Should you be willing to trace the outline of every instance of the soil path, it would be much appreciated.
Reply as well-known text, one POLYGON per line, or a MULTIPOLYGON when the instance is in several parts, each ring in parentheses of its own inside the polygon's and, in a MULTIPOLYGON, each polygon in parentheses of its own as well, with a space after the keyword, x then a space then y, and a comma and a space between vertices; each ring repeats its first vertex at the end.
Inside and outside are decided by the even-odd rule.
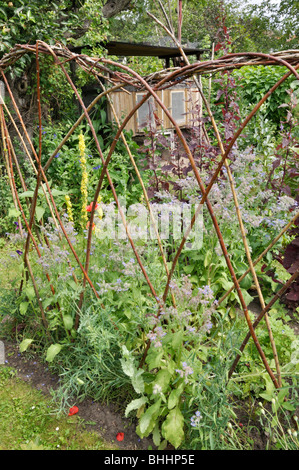
MULTIPOLYGON (((86 421, 96 423, 91 425, 85 424, 86 429, 98 433, 106 442, 115 444, 119 449, 128 450, 146 450, 150 447, 155 450, 155 447, 150 439, 145 438, 141 440, 135 431, 136 427, 132 420, 123 417, 123 411, 118 409, 112 405, 102 404, 86 398, 85 400, 77 404, 79 411, 78 415, 86 421), (119 442, 115 439, 118 432, 124 432, 124 440, 119 442)), ((41 390, 44 394, 50 396, 51 390, 56 390, 59 386, 59 377, 48 370, 47 366, 35 358, 28 357, 24 354, 20 354, 18 346, 10 342, 3 340, 5 347, 5 353, 6 365, 15 369, 18 377, 37 389, 41 390)))

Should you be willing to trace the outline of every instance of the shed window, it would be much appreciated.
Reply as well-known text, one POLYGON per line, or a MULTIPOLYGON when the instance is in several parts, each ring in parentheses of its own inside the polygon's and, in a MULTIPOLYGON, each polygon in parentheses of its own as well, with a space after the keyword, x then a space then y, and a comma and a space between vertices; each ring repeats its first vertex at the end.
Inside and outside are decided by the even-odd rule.
POLYGON ((171 112, 172 116, 176 121, 178 123, 185 122, 186 118, 185 111, 185 95, 184 91, 172 91, 171 94, 171 112))
MULTIPOLYGON (((148 122, 153 123, 154 119, 153 113, 154 111, 154 101, 152 97, 150 97, 146 102, 142 104, 137 113, 138 124, 138 128, 142 128, 146 127, 150 123, 148 122)), ((144 96, 144 94, 137 94, 136 100, 137 98, 137 104, 141 101, 144 96)))

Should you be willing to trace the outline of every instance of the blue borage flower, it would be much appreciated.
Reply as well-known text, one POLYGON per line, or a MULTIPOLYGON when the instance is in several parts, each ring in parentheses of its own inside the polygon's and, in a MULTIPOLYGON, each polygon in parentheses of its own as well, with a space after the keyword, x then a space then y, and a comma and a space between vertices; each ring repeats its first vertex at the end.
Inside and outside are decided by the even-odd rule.
POLYGON ((194 371, 193 370, 186 362, 182 362, 182 369, 176 369, 175 371, 179 374, 181 378, 185 378, 185 381, 186 385, 189 381, 188 380, 188 376, 193 374, 194 371))
POLYGON ((198 427, 199 423, 202 418, 202 416, 200 412, 201 411, 196 411, 194 415, 192 416, 190 420, 192 428, 193 427, 198 427))

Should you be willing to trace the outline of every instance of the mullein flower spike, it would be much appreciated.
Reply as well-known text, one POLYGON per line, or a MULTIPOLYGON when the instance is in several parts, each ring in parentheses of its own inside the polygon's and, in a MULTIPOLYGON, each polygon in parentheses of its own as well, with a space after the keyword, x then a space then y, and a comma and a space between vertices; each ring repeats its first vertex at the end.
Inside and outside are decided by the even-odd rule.
POLYGON ((82 227, 85 228, 88 220, 87 211, 86 209, 88 196, 88 176, 86 164, 85 151, 85 140, 82 131, 79 135, 79 143, 80 159, 80 163, 82 172, 81 183, 82 204, 81 215, 82 223, 82 227))

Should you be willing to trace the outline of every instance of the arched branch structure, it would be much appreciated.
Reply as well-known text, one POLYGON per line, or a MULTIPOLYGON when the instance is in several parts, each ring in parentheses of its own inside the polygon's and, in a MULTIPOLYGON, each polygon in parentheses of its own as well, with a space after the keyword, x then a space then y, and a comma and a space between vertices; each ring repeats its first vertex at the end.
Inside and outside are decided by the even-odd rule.
MULTIPOLYGON (((34 235, 34 226, 38 193, 40 186, 46 196, 46 200, 57 228, 72 252, 73 260, 68 260, 70 268, 75 263, 82 273, 82 288, 79 305, 80 309, 88 284, 95 297, 100 297, 89 275, 93 223, 96 205, 105 177, 108 181, 131 247, 151 294, 156 299, 159 314, 168 298, 170 282, 173 278, 179 258, 202 207, 206 206, 223 253, 234 286, 220 298, 220 304, 235 288, 248 325, 249 332, 242 345, 242 351, 250 338, 253 339, 261 359, 276 388, 281 386, 279 370, 274 374, 259 342, 255 329, 274 303, 282 294, 299 274, 298 270, 269 303, 265 305, 255 271, 255 266, 278 241, 297 219, 299 213, 295 214, 287 225, 272 241, 256 260, 251 260, 248 243, 242 221, 242 215, 235 190, 228 159, 235 143, 247 125, 270 96, 292 73, 298 81, 299 51, 284 51, 271 54, 249 53, 230 54, 219 59, 193 63, 188 63, 183 67, 159 72, 143 78, 129 67, 103 57, 94 58, 81 54, 75 54, 60 44, 52 46, 38 40, 35 45, 17 45, 0 60, 0 71, 15 114, 18 120, 18 126, 4 101, 0 106, 1 131, 3 152, 11 178, 11 188, 15 203, 19 208, 27 230, 24 258, 24 263, 30 274, 39 303, 43 326, 47 329, 46 313, 40 300, 36 283, 28 255, 29 248, 32 242, 39 258, 41 254, 34 235), (122 138, 134 170, 141 185, 146 201, 146 206, 151 217, 151 210, 144 183, 123 132, 126 126, 135 115, 140 107, 150 99, 154 100, 156 107, 160 108, 171 122, 190 165, 201 195, 200 203, 185 233, 169 267, 165 255, 157 227, 155 229, 166 277, 166 282, 162 298, 157 297, 160 286, 160 279, 150 279, 146 268, 138 252, 109 171, 109 165, 113 158, 117 142, 122 138), (183 132, 157 93, 187 79, 192 80, 201 75, 229 71, 240 68, 246 65, 284 65, 286 72, 255 106, 238 128, 229 143, 223 142, 212 114, 207 105, 208 114, 218 140, 220 151, 220 159, 208 184, 205 185, 183 132), (102 168, 94 194, 87 237, 85 260, 81 259, 67 233, 64 221, 58 209, 48 180, 47 173, 55 156, 63 147, 84 120, 88 123, 96 149, 102 163, 102 168), (60 68, 66 80, 82 109, 82 113, 50 156, 46 163, 42 165, 43 140, 41 129, 40 55, 52 56, 55 66, 60 68), (242 235, 242 239, 249 263, 247 271, 238 279, 212 206, 209 200, 209 194, 218 177, 224 165, 230 177, 231 188, 242 235), (37 115, 39 123, 38 149, 36 149, 29 135, 5 75, 7 69, 14 66, 24 54, 34 54, 36 59, 38 104, 37 115), (27 221, 15 183, 13 162, 14 148, 8 132, 7 123, 12 124, 16 129, 20 139, 28 140, 24 146, 36 177, 36 185, 33 197, 30 203, 30 215, 27 221), (104 96, 108 97, 108 102, 114 115, 117 127, 113 141, 105 158, 96 132, 90 114, 94 107, 104 96), (78 90, 67 71, 66 63, 73 61, 86 72, 93 75, 101 84, 102 90, 89 106, 85 106, 78 90), (128 85, 144 93, 143 97, 120 122, 113 105, 112 92, 128 85), (239 284, 248 273, 252 273, 260 298, 262 311, 255 323, 251 322, 246 303, 239 284), (32 150, 33 160, 28 149, 32 150), (24 137, 18 131, 19 126, 24 137)), ((140 367, 143 364, 151 343, 147 341, 140 367)), ((239 360, 238 355, 230 371, 231 376, 239 360)), ((50 276, 46 274, 52 293, 53 289, 50 276)), ((77 313, 76 329, 79 325, 80 317, 77 313)), ((207 104, 201 89, 202 100, 207 104)), ((174 295, 171 302, 175 305, 174 295)))

